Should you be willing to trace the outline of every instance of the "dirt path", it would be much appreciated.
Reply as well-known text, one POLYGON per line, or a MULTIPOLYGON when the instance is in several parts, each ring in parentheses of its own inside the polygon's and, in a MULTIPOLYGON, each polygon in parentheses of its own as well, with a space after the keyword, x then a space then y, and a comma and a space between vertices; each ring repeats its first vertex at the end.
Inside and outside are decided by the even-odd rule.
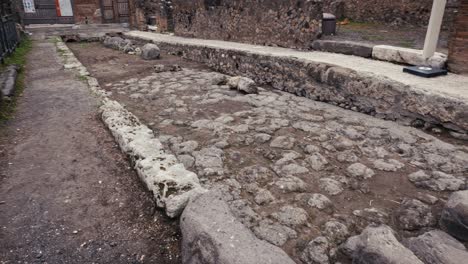
POLYGON ((34 48, 28 59, 25 94, 21 99, 16 117, 5 127, 0 140, 0 263, 29 263, 33 262, 58 263, 179 263, 179 233, 177 221, 168 220, 158 210, 153 217, 154 204, 125 159, 120 153, 111 136, 98 119, 96 100, 89 94, 85 84, 78 80, 73 74, 62 70, 54 44, 48 41, 34 42, 34 48))

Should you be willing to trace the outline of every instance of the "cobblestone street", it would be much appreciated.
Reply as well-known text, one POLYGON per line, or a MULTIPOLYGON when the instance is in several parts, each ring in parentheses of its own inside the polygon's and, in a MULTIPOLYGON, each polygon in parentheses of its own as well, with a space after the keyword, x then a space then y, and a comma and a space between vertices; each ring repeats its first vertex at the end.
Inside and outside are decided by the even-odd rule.
MULTIPOLYGON (((158 139, 190 170, 196 173, 205 189, 220 190, 236 217, 259 238, 281 247, 298 262, 300 258, 307 262, 317 257, 317 248, 321 248, 321 258, 347 260, 336 248, 349 237, 358 234, 371 223, 385 223, 404 237, 416 236, 436 226, 443 205, 452 191, 465 190, 468 168, 468 148, 466 142, 428 134, 420 130, 279 91, 267 87, 259 88, 258 94, 246 94, 229 88, 227 84, 230 77, 210 70, 201 65, 177 59, 155 66, 157 72, 140 75, 136 78, 126 75, 109 78, 101 69, 111 69, 120 63, 118 58, 110 62, 104 58, 119 52, 107 49, 97 44, 88 44, 84 47, 74 43, 71 48, 80 60, 101 83, 102 87, 111 93, 110 97, 125 105, 127 109, 152 128, 158 139)), ((122 54, 130 65, 138 63, 140 58, 122 54)))

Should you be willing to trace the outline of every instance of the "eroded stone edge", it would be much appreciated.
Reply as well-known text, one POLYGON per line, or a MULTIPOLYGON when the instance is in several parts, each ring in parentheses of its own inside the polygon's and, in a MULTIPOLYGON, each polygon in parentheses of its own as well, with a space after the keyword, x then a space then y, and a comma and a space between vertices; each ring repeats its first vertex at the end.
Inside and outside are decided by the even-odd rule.
POLYGON ((63 42, 57 41, 57 46, 63 59, 65 69, 71 69, 77 71, 80 76, 86 77, 87 83, 92 92, 98 96, 102 104, 100 108, 102 121, 108 128, 119 145, 121 151, 131 159, 133 166, 140 178, 145 184, 148 190, 152 192, 156 200, 158 206, 165 209, 166 214, 170 217, 176 217, 180 215, 188 202, 190 198, 207 191, 200 185, 198 176, 194 173, 185 169, 184 165, 178 161, 176 157, 164 148, 159 139, 155 137, 153 131, 149 128, 141 123, 138 118, 116 101, 109 99, 105 91, 101 89, 97 80, 91 76, 86 69, 63 42))

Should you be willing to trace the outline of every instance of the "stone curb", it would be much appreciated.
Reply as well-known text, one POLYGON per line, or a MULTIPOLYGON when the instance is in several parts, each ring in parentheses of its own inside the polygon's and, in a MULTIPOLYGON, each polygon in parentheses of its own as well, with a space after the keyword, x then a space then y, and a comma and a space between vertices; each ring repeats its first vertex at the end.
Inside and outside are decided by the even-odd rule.
POLYGON ((251 78, 258 83, 271 85, 276 89, 288 92, 314 100, 321 101, 329 103, 384 119, 396 121, 406 124, 422 120, 432 125, 440 125, 449 129, 464 133, 468 132, 468 102, 461 98, 441 93, 434 93, 402 83, 386 77, 367 72, 360 72, 344 67, 322 62, 316 62, 310 59, 304 59, 288 56, 265 54, 254 50, 250 51, 229 48, 228 46, 222 48, 204 45, 199 45, 159 39, 133 32, 128 32, 123 35, 128 38, 145 42, 156 42, 162 50, 181 55, 185 58, 205 64, 217 71, 231 75, 241 75, 251 78))
POLYGON ((196 174, 185 169, 184 165, 178 161, 176 157, 164 149, 160 141, 154 136, 153 131, 139 121, 138 118, 128 111, 121 105, 117 102, 109 99, 104 91, 100 87, 96 79, 92 77, 86 69, 63 42, 58 42, 57 46, 64 58, 64 68, 78 71, 80 75, 87 77, 87 82, 90 88, 100 99, 103 105, 99 108, 102 113, 102 119, 118 143, 122 152, 128 156, 131 160, 137 173, 146 186, 153 194, 159 207, 164 208, 168 217, 176 217, 180 215, 191 197, 198 195, 206 191, 205 189, 200 186, 198 178, 196 174))

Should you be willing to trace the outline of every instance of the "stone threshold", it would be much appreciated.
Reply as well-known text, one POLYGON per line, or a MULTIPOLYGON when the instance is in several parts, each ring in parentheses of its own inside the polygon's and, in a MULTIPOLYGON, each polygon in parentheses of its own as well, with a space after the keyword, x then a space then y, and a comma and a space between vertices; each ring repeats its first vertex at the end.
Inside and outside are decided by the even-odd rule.
POLYGON ((233 42, 185 38, 161 34, 138 31, 122 33, 125 37, 146 42, 155 42, 164 50, 207 65, 217 71, 231 75, 243 75, 253 79, 260 84, 270 85, 275 88, 319 101, 323 101, 349 109, 409 125, 416 121, 422 121, 430 125, 437 125, 465 134, 468 130, 468 77, 454 74, 428 79, 404 73, 401 65, 349 55, 314 51, 307 52, 283 48, 259 46, 233 42))

